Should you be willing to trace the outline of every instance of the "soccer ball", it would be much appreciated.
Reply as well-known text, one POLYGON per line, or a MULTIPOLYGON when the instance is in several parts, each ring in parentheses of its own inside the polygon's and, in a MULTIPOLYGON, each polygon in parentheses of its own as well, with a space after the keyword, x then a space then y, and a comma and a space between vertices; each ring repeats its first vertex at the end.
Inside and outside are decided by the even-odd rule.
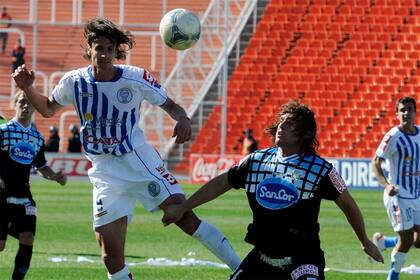
POLYGON ((165 14, 160 23, 159 27, 160 35, 165 44, 171 48, 177 50, 184 50, 189 48, 196 44, 200 37, 201 31, 201 26, 200 22, 198 18, 195 14, 188 10, 179 8, 172 10, 165 14))

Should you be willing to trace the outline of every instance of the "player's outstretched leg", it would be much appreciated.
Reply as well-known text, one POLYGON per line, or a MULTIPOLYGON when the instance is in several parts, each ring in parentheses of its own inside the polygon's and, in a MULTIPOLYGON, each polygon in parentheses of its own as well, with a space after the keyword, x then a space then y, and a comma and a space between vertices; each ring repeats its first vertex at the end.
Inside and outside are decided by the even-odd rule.
POLYGON ((379 232, 375 232, 373 235, 372 240, 373 243, 377 246, 380 251, 384 251, 388 248, 393 248, 397 244, 399 237, 397 236, 386 236, 379 232))
MULTIPOLYGON (((226 238, 223 233, 214 226, 204 221, 202 221, 197 217, 193 211, 187 211, 181 219, 175 224, 186 233, 198 240, 201 243, 223 262, 233 271, 240 265, 241 261, 226 238)), ((166 207, 173 204, 178 204, 185 200, 184 195, 173 195, 158 207, 165 211, 166 207)))
POLYGON ((223 234, 223 233, 214 226, 202 220, 196 231, 194 232, 192 236, 199 241, 208 249, 222 261, 229 266, 229 267, 233 272, 240 265, 241 261, 234 251, 226 237, 223 234))

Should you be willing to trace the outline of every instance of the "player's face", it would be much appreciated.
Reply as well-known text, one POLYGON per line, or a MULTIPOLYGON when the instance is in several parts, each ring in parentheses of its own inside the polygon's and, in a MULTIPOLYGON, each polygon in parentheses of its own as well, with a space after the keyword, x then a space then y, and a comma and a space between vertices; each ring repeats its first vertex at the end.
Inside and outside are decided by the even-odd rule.
POLYGON ((93 66, 97 68, 102 69, 112 68, 117 53, 116 49, 116 45, 111 41, 105 37, 101 36, 93 41, 90 49, 91 61, 93 66))
POLYGON ((399 103, 397 109, 397 117, 399 121, 401 126, 406 127, 413 127, 415 123, 416 112, 413 104, 411 103, 399 103))
POLYGON ((21 119, 30 120, 35 110, 34 108, 22 94, 17 100, 15 106, 16 114, 17 118, 21 119))
POLYGON ((277 146, 281 148, 284 152, 290 150, 294 151, 300 147, 301 141, 297 135, 296 132, 295 125, 292 123, 290 114, 285 114, 280 117, 280 121, 277 127, 277 130, 275 138, 275 142, 277 146))

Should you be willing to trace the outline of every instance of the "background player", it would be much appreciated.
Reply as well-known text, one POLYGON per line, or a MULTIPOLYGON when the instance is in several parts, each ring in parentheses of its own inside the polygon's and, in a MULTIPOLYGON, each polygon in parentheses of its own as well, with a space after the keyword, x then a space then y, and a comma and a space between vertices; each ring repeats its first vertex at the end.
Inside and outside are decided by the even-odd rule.
MULTIPOLYGON (((127 225, 133 215, 136 201, 140 200, 147 210, 152 211, 159 209, 165 210, 169 205, 181 203, 185 198, 182 188, 173 175, 166 170, 164 163, 155 149, 145 141, 143 132, 139 126, 141 102, 145 101, 162 108, 177 122, 173 134, 176 143, 180 144, 191 139, 191 126, 185 110, 168 97, 166 92, 148 71, 137 67, 125 65, 114 65, 114 60, 125 58, 126 52, 133 46, 134 41, 130 32, 121 30, 112 22, 105 18, 94 18, 85 24, 84 33, 87 43, 85 57, 91 62, 90 66, 71 71, 65 74, 49 98, 37 93, 33 85, 34 73, 24 66, 17 69, 13 75, 18 87, 23 89, 29 100, 44 117, 51 117, 64 106, 74 104, 81 124, 81 140, 87 156, 92 163, 92 167, 88 173, 93 186, 93 197, 94 226, 97 239, 100 245, 104 262, 108 270, 108 279, 133 279, 125 262, 124 253, 127 225)), ((188 211, 177 223, 182 230, 198 240, 233 270, 239 265, 240 261, 224 235, 215 227, 199 219, 192 211, 188 211)))
POLYGON ((384 262, 379 251, 366 235, 362 214, 347 189, 343 180, 331 164, 316 154, 317 143, 316 136, 316 124, 313 112, 307 107, 296 102, 291 102, 284 105, 275 123, 267 129, 275 139, 276 147, 255 151, 241 161, 239 165, 232 167, 229 171, 218 176, 208 182, 188 199, 179 205, 168 207, 162 220, 165 225, 175 222, 187 211, 214 199, 232 188, 245 188, 250 206, 253 213, 253 222, 249 225, 245 241, 255 246, 232 275, 230 279, 324 279, 325 260, 323 252, 320 247, 318 217, 321 199, 334 200, 338 207, 343 211, 361 243, 362 247, 367 254, 377 261, 384 262))
POLYGON ((34 107, 29 103, 22 91, 18 91, 15 96, 14 103, 16 114, 14 118, 5 124, 0 125, 0 146, 1 150, 0 155, 0 251, 5 250, 7 235, 10 235, 19 240, 19 248, 15 260, 15 264, 12 276, 13 280, 23 279, 29 268, 31 259, 35 233, 36 233, 36 204, 32 196, 29 183, 31 166, 33 165, 41 176, 47 179, 55 181, 62 185, 66 184, 67 176, 60 171, 56 173, 48 166, 44 153, 45 149, 43 136, 37 130, 31 122, 34 111, 34 107))
POLYGON ((416 101, 410 97, 405 97, 398 100, 396 104, 396 116, 399 121, 399 125, 392 128, 384 137, 376 152, 376 156, 373 160, 373 170, 376 175, 378 181, 384 188, 384 202, 387 213, 394 231, 398 233, 398 237, 392 236, 385 236, 380 233, 375 233, 373 239, 376 245, 382 250, 386 248, 395 246, 391 255, 391 267, 387 278, 391 280, 399 279, 399 273, 404 264, 408 252, 413 244, 416 248, 420 248, 420 160, 419 156, 420 148, 420 131, 419 127, 415 125, 416 111, 416 101), (390 170, 387 178, 382 169, 383 162, 386 162, 390 170))

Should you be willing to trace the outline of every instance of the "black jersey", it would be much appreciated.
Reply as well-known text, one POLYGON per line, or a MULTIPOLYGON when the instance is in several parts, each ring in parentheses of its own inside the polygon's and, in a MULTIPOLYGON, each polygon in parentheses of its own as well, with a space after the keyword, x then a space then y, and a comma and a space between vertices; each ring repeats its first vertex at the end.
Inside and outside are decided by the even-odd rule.
POLYGON ((44 151, 45 151, 44 141, 43 137, 33 124, 26 128, 13 119, 7 123, 0 126, 0 146, 1 150, 0 157, 0 175, 6 186, 5 196, 10 197, 10 196, 20 198, 27 197, 31 197, 29 185, 30 172, 33 164, 37 168, 41 168, 47 164, 44 151))
POLYGON ((253 215, 253 221, 248 227, 248 232, 245 240, 273 256, 277 254, 297 254, 320 249, 318 217, 321 199, 335 200, 346 188, 345 183, 331 164, 316 154, 310 155, 293 155, 286 157, 281 157, 279 148, 275 147, 256 151, 243 159, 239 165, 231 168, 228 173, 228 179, 231 186, 235 188, 242 188, 246 190, 248 199, 253 215))

